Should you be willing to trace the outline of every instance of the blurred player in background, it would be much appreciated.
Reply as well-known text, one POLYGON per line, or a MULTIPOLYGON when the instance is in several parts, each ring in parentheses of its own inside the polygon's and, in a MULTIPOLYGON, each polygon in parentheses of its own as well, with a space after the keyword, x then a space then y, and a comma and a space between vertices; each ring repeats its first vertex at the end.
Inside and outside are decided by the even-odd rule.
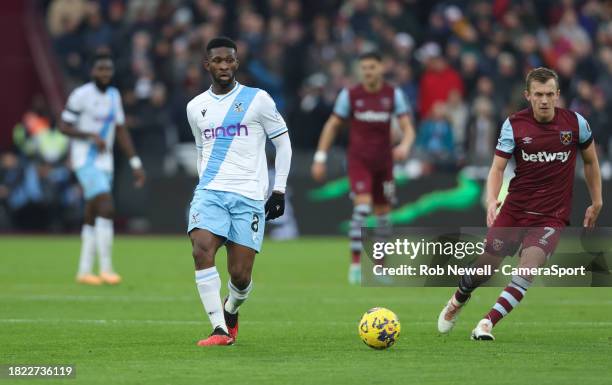
MULTIPOLYGON (((503 124, 487 182, 487 226, 491 227, 487 234, 485 254, 478 259, 477 265, 491 264, 494 270, 507 255, 514 255, 520 247, 518 268, 536 268, 544 265, 558 243, 561 231, 569 222, 577 152, 580 151, 584 162, 584 173, 592 203, 586 210, 583 223, 583 227, 593 227, 602 207, 602 196, 600 170, 595 146, 589 125, 579 113, 556 107, 560 94, 558 76, 554 71, 541 67, 531 71, 526 78, 525 96, 531 107, 511 115, 503 124), (512 155, 516 161, 515 176, 511 181, 505 201, 497 215, 497 209, 501 203, 498 199, 506 166, 512 155)), ((522 300, 533 279, 531 275, 515 275, 508 286, 504 289, 493 307, 477 325, 472 334, 472 340, 493 340, 492 328, 522 300)), ((458 314, 476 288, 488 280, 490 276, 466 276, 462 277, 457 290, 439 315, 438 328, 441 333, 448 333, 455 324, 458 314)))
POLYGON ((393 173, 393 162, 405 160, 409 154, 415 135, 411 119, 411 108, 407 103, 401 90, 385 82, 383 77, 384 69, 380 55, 372 52, 359 56, 359 69, 361 77, 361 84, 341 91, 338 96, 332 114, 324 126, 311 169, 313 178, 317 181, 325 180, 327 153, 343 123, 349 120, 348 173, 354 207, 349 231, 351 258, 349 273, 349 283, 356 284, 361 283, 361 268, 360 263, 362 244, 361 228, 372 209, 377 218, 377 230, 382 234, 388 234, 390 226, 389 214, 395 199, 395 189, 393 173), (393 116, 397 117, 403 137, 398 146, 392 147, 391 136, 391 125, 393 116))
POLYGON ((209 317, 213 330, 209 337, 198 342, 198 346, 227 345, 234 343, 238 332, 238 308, 247 299, 253 287, 251 277, 255 255, 260 251, 264 233, 265 221, 280 217, 284 211, 284 195, 290 166, 292 151, 287 127, 269 94, 262 90, 245 86, 235 81, 235 74, 238 68, 237 47, 231 39, 220 37, 211 40, 207 45, 204 67, 211 75, 212 86, 189 102, 187 106, 187 117, 194 136, 198 153, 198 172, 200 180, 195 189, 189 213, 188 232, 192 242, 196 284, 205 310, 209 317), (229 295, 222 303, 220 295, 221 281, 215 265, 216 252, 222 245, 226 246, 230 279, 228 283, 229 295), (266 138, 270 138, 276 149, 274 186, 272 193, 264 205, 269 183, 265 150, 266 138))
POLYGON ((119 91, 110 85, 114 70, 112 58, 106 54, 98 54, 94 59, 91 75, 93 80, 75 89, 70 95, 62 115, 60 130, 71 138, 71 165, 83 190, 86 203, 84 213, 84 222, 81 235, 82 243, 77 279, 79 283, 94 285, 120 283, 121 278, 112 268, 112 248, 114 232, 113 226, 114 208, 111 193, 113 170, 113 147, 116 135, 119 143, 128 158, 134 174, 136 187, 144 186, 145 175, 140 158, 136 155, 131 139, 125 124, 125 118, 119 91), (93 274, 93 266, 96 250, 99 258, 100 276, 93 274))

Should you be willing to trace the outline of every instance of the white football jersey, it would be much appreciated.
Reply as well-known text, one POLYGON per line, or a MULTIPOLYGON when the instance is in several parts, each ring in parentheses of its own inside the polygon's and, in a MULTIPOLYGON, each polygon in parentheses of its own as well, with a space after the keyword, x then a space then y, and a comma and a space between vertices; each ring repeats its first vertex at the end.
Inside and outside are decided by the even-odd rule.
POLYGON ((228 94, 216 95, 210 89, 192 99, 187 106, 187 117, 195 138, 198 154, 198 168, 200 180, 196 189, 206 189, 233 192, 255 200, 264 200, 269 186, 265 148, 266 136, 272 139, 287 132, 285 121, 277 110, 274 102, 268 93, 260 89, 245 86, 237 83, 228 94))
POLYGON ((113 87, 108 87, 106 92, 101 92, 92 81, 73 90, 69 97, 62 115, 64 121, 72 124, 80 131, 88 133, 96 133, 106 140, 107 146, 105 152, 99 152, 93 141, 71 138, 71 167, 76 170, 86 165, 94 165, 103 171, 113 171, 113 156, 112 152, 114 141, 116 124, 125 124, 125 118, 119 91, 113 87))

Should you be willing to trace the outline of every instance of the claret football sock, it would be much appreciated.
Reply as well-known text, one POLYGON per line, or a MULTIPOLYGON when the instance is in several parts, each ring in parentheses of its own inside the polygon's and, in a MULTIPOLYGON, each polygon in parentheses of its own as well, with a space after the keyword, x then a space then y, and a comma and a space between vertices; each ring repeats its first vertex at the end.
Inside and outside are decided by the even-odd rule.
POLYGON ((457 289, 454 295, 454 297, 455 301, 459 304, 464 304, 471 296, 471 294, 469 293, 464 293, 461 289, 457 289))
POLYGON ((229 294, 227 302, 225 304, 225 309, 228 313, 232 314, 236 314, 241 304, 245 302, 248 297, 253 285, 252 280, 247 286, 247 287, 241 290, 236 287, 230 280, 228 283, 229 294))
POLYGON ((112 260, 112 249, 114 232, 113 225, 113 220, 111 219, 100 217, 95 218, 95 236, 97 251, 99 259, 100 273, 113 273, 112 260))
POLYGON ((227 333, 228 331, 225 321, 223 312, 223 308, 220 295, 221 281, 220 277, 215 266, 209 268, 195 271, 196 284, 199 292, 202 303, 211 323, 213 329, 220 328, 227 333))
POLYGON ((504 288, 493 307, 485 317, 491 321, 493 326, 514 309, 524 297, 525 294, 531 283, 530 281, 520 276, 513 276, 510 284, 504 288))
POLYGON ((471 297, 471 293, 479 286, 476 281, 479 281, 475 277, 466 274, 461 277, 458 288, 454 294, 454 298, 458 304, 462 304, 466 302, 471 297))
POLYGON ((92 273, 95 254, 96 243, 95 232, 94 226, 86 224, 84 224, 82 228, 81 235, 81 249, 78 272, 79 276, 92 273))
POLYGON ((481 284, 487 281, 489 277, 470 275, 466 274, 460 277, 462 278, 459 281, 459 286, 455 292, 454 299, 460 305, 466 302, 472 296, 472 292, 478 288, 481 284))

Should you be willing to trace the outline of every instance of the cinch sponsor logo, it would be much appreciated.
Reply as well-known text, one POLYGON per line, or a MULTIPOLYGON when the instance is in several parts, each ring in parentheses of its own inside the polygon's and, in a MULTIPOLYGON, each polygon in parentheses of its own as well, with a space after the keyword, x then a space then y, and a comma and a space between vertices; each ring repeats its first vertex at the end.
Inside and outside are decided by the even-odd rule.
POLYGON ((390 112, 380 112, 368 110, 363 112, 355 112, 354 116, 358 120, 369 122, 385 122, 389 121, 390 117, 390 112))
POLYGON ((230 125, 226 127, 220 126, 216 128, 205 129, 203 132, 204 139, 213 139, 219 137, 247 136, 248 136, 248 129, 247 125, 240 124, 238 125, 230 125))
POLYGON ((568 160, 571 153, 571 151, 563 152, 550 153, 545 151, 541 151, 533 154, 529 154, 524 151, 521 148, 522 158, 524 161, 535 162, 552 162, 556 160, 559 160, 564 163, 568 160))

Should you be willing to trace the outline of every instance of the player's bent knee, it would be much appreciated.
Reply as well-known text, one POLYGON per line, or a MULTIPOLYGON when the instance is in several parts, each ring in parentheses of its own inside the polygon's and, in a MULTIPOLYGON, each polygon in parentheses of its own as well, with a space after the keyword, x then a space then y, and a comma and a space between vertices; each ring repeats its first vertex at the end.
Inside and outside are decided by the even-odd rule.
POLYGON ((199 242, 195 241, 193 245, 193 251, 194 257, 196 257, 200 259, 212 258, 214 254, 214 248, 209 245, 203 242, 199 242))
POLYGON ((236 275, 231 275, 231 281, 234 286, 239 290, 243 290, 248 287, 251 281, 251 276, 250 271, 248 274, 244 273, 236 275))
POLYGON ((205 268, 210 267, 214 265, 215 248, 207 242, 204 242, 197 239, 193 241, 192 254, 197 267, 201 268, 205 268))
POLYGON ((111 207, 110 208, 106 207, 108 208, 100 209, 98 212, 98 216, 111 219, 112 218, 114 218, 114 210, 111 205, 111 207))
POLYGON ((386 215, 390 213, 391 211, 391 206, 389 205, 374 205, 374 206, 373 210, 375 215, 386 215))
POLYGON ((526 248, 521 251, 521 258, 519 262, 519 267, 536 268, 541 266, 546 263, 546 255, 544 250, 539 247, 535 246, 530 247, 526 248))
POLYGON ((358 194, 354 196, 353 201, 354 205, 358 205, 363 204, 371 205, 372 203, 372 196, 369 194, 358 194))
POLYGON ((106 218, 114 218, 114 206, 110 195, 104 194, 96 197, 96 209, 97 215, 106 218))
POLYGON ((238 289, 242 289, 246 288, 249 284, 251 280, 251 268, 244 265, 245 264, 239 264, 241 265, 228 267, 228 271, 233 285, 237 287, 238 289))

